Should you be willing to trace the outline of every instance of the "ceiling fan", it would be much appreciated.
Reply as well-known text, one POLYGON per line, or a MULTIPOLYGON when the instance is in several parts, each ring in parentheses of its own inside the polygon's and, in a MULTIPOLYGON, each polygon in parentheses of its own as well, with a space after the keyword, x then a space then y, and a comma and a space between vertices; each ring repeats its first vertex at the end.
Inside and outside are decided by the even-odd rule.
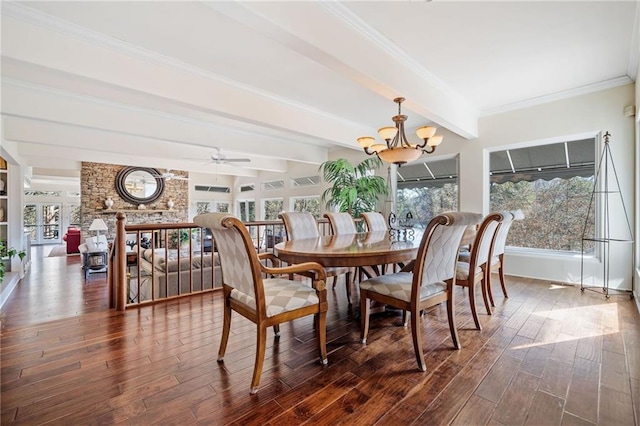
POLYGON ((221 152, 220 148, 215 147, 215 153, 211 153, 211 161, 208 163, 223 164, 242 162, 248 162, 252 161, 248 158, 229 158, 221 152))
POLYGON ((171 174, 171 169, 167 169, 167 171, 163 173, 157 174, 159 175, 154 175, 155 178, 160 178, 168 181, 169 180, 188 180, 188 177, 179 175, 172 173, 171 174))

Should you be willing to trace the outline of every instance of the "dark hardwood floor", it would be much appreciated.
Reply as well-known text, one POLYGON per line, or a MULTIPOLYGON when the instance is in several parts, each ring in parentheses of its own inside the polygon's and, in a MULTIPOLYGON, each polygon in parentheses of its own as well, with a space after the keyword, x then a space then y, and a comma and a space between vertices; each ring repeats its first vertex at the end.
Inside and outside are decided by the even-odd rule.
MULTIPOLYGON (((279 340, 270 333, 260 391, 254 396, 248 395, 255 352, 255 326, 235 314, 225 364, 216 363, 222 322, 220 293, 211 294, 120 312, 106 310, 106 274, 94 274, 85 282, 78 257, 43 257, 43 247, 35 248, 32 268, 1 311, 1 421, 2 425, 35 424, 239 424, 346 424, 575 425, 634 425, 640 420, 640 317, 629 297, 606 298, 598 294, 547 282, 508 277, 509 299, 504 299, 497 287, 495 315, 481 314, 482 332, 474 330, 466 295, 460 287, 456 292, 456 309, 462 349, 453 350, 443 306, 430 310, 421 321, 428 372, 419 372, 414 357, 409 329, 398 326, 400 316, 389 313, 376 315, 372 322, 367 346, 359 344, 359 323, 349 311, 341 284, 329 293, 328 343, 329 366, 319 365, 311 317, 282 325, 279 340)), ((359 305, 358 293, 354 290, 354 307, 359 305)))

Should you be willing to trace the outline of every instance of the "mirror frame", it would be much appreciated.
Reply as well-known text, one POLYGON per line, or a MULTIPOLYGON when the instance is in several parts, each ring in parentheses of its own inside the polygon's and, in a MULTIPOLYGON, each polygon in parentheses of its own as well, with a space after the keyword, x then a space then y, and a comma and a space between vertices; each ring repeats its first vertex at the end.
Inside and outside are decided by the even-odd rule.
POLYGON ((153 168, 136 167, 131 166, 120 169, 116 177, 116 190, 121 198, 130 203, 138 205, 141 204, 148 204, 153 202, 160 198, 163 193, 165 184, 163 179, 157 176, 161 175, 157 169, 153 168), (143 171, 152 175, 156 181, 157 187, 155 192, 148 197, 140 198, 142 197, 136 197, 130 194, 126 189, 126 179, 132 172, 143 171))

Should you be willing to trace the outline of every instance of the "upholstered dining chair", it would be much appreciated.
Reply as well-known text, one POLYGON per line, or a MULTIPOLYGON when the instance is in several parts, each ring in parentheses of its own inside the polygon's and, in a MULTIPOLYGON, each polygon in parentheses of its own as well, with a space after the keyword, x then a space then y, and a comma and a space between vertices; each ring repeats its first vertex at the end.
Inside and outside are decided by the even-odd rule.
MULTIPOLYGON (((330 224, 331 231, 333 235, 352 235, 357 233, 357 229, 352 216, 348 213, 341 212, 339 213, 325 213, 323 217, 327 218, 330 224)), ((351 287, 356 274, 356 270, 351 270, 347 276, 346 286, 348 303, 351 305, 351 287)), ((334 280, 333 287, 335 288, 336 283, 334 280)))
POLYGON ((365 212, 361 214, 365 222, 368 231, 372 232, 379 231, 387 231, 388 227, 387 223, 384 217, 381 213, 377 212, 365 212))
POLYGON ((267 329, 272 325, 278 337, 279 324, 313 314, 318 342, 321 364, 327 364, 326 339, 326 314, 327 310, 326 291, 326 276, 322 266, 314 261, 286 267, 268 267, 261 264, 261 259, 275 259, 272 253, 257 253, 250 235, 242 222, 238 219, 225 213, 207 213, 194 217, 194 223, 198 226, 211 229, 221 263, 224 300, 223 330, 217 361, 223 361, 229 337, 232 311, 237 312, 257 325, 257 344, 254 368, 251 384, 250 393, 254 394, 258 391, 265 354, 267 329), (299 281, 282 278, 273 278, 263 279, 262 274, 276 275, 302 273, 313 273, 313 287, 299 281))
POLYGON ((504 275, 504 256, 507 237, 513 221, 524 219, 524 215, 521 210, 515 210, 513 211, 503 212, 503 220, 498 229, 495 237, 493 247, 491 251, 491 258, 490 267, 487 271, 487 283, 486 287, 491 305, 495 306, 493 298, 491 282, 491 273, 497 270, 504 297, 508 299, 508 295, 504 275))
POLYGON ((479 282, 481 285, 482 295, 487 314, 491 316, 492 312, 489 303, 486 277, 489 269, 489 260, 494 240, 499 226, 505 217, 502 213, 494 212, 487 215, 482 221, 477 231, 469 256, 469 261, 457 261, 456 278, 455 283, 460 286, 468 288, 470 305, 472 316, 477 329, 481 331, 481 326, 476 309, 475 296, 475 287, 479 282))
POLYGON ((324 217, 328 219, 330 224, 332 235, 348 234, 353 234, 357 233, 356 225, 352 217, 349 213, 325 213, 324 217))
POLYGON ((446 301, 448 320, 453 344, 456 349, 460 348, 455 320, 454 300, 455 271, 460 243, 467 226, 479 223, 482 219, 482 214, 451 212, 438 215, 431 220, 424 232, 416 258, 401 271, 396 273, 379 276, 360 282, 361 308, 361 342, 366 344, 370 319, 370 299, 410 312, 412 337, 415 354, 420 370, 426 371, 420 328, 420 311, 446 301))
MULTIPOLYGON (((319 234, 317 221, 311 213, 303 212, 281 212, 279 216, 283 221, 288 241, 310 238, 319 238, 319 234)), ((350 294, 351 296, 350 285, 352 279, 351 268, 345 267, 326 267, 325 270, 327 277, 333 277, 333 287, 335 288, 337 277, 341 275, 345 275, 345 281, 347 289, 347 294, 348 304, 351 305, 350 294)))

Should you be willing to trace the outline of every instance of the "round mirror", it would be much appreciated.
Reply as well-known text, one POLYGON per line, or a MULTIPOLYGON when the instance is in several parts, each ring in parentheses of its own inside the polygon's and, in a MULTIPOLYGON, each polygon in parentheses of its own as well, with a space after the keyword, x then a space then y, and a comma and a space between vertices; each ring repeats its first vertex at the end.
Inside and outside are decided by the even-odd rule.
POLYGON ((132 167, 126 167, 121 169, 116 178, 116 189, 120 196, 126 201, 133 204, 148 204, 153 202, 159 198, 162 194, 164 189, 164 181, 158 171, 152 168, 132 167))

